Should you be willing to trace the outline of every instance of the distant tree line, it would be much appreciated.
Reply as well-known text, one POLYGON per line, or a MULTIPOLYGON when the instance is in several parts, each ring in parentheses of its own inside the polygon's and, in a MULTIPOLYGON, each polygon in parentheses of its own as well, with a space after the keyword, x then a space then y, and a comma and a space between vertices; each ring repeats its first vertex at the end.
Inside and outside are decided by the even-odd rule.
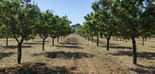
POLYGON ((72 29, 72 33, 75 33, 78 28, 82 26, 80 23, 78 23, 76 24, 71 26, 72 29))

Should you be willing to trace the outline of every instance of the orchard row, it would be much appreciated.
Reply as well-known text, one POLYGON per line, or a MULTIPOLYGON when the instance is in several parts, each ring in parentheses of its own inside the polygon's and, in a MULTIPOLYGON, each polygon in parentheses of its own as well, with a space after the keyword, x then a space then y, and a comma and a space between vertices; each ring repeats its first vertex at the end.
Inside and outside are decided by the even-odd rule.
POLYGON ((107 40, 107 51, 109 51, 109 43, 112 36, 116 38, 118 38, 126 40, 132 40, 133 54, 133 63, 136 64, 137 64, 137 60, 136 43, 136 38, 142 38, 143 40, 143 41, 147 38, 153 36, 151 35, 155 35, 155 3, 151 0, 100 0, 98 1, 93 3, 92 6, 93 12, 92 12, 84 17, 86 21, 85 21, 83 26, 79 28, 76 32, 80 35, 86 37, 91 37, 96 36, 97 38, 97 44, 98 46, 99 38, 105 37, 107 40))
MULTIPOLYGON (((36 34, 37 36, 38 34, 43 41, 43 46, 42 50, 44 51, 44 45, 45 41, 49 36, 53 39, 57 37, 58 38, 64 36, 65 36, 71 33, 71 26, 70 28, 71 20, 70 22, 67 18, 67 16, 59 17, 61 16, 55 15, 51 12, 53 11, 47 10, 43 12, 40 9, 37 5, 38 4, 33 4, 28 0, 1 0, 0 3, 0 37, 3 38, 13 38, 17 41, 18 45, 17 44, 18 50, 18 64, 22 63, 21 62, 22 50, 22 45, 25 40, 29 40, 35 38, 36 34)), ((8 45, 8 42, 5 44, 8 45)), ((53 44, 54 46, 54 41, 53 44)))

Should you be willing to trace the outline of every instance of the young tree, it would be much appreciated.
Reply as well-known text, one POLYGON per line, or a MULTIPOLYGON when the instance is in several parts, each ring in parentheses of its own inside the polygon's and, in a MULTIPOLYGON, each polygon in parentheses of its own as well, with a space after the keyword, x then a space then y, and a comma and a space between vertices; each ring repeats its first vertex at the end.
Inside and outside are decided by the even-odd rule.
POLYGON ((8 46, 8 38, 12 36, 11 35, 10 29, 8 25, 11 24, 9 20, 10 20, 9 16, 11 15, 11 11, 8 9, 10 9, 12 4, 8 1, 3 1, 3 0, 0 2, 1 6, 0 4, 1 8, 0 14, 1 12, 0 16, 1 14, 1 25, 0 30, 1 36, 0 34, 1 38, 6 38, 6 46, 8 46))
POLYGON ((70 25, 72 22, 66 17, 68 16, 63 16, 62 18, 61 16, 60 24, 61 28, 60 26, 60 33, 59 31, 60 36, 64 38, 65 36, 69 35, 72 31, 70 25))
POLYGON ((141 24, 141 31, 142 37, 141 35, 142 40, 142 44, 144 47, 144 40, 145 42, 147 38, 153 36, 151 35, 155 35, 155 30, 154 32, 155 27, 154 23, 155 25, 155 14, 154 16, 155 12, 155 4, 154 4, 151 2, 146 2, 148 3, 144 2, 148 5, 145 5, 145 10, 140 16, 140 18, 141 22, 140 20, 141 24))
POLYGON ((54 46, 54 39, 57 37, 59 37, 59 32, 58 32, 60 27, 61 27, 59 24, 60 20, 59 16, 53 16, 51 22, 52 23, 48 25, 50 25, 50 36, 52 39, 52 46, 54 46))
POLYGON ((115 5, 115 13, 114 13, 117 18, 121 20, 121 23, 119 25, 119 29, 118 27, 121 37, 125 39, 130 39, 132 40, 133 54, 133 64, 137 64, 137 58, 136 43, 136 38, 142 37, 149 34, 146 34, 152 32, 153 25, 152 22, 153 24, 152 20, 153 21, 152 17, 150 20, 152 23, 150 23, 148 24, 149 21, 147 20, 146 19, 144 24, 143 22, 142 24, 141 19, 145 18, 141 15, 144 15, 146 17, 151 15, 151 18, 152 16, 155 17, 151 14, 149 12, 147 16, 145 13, 147 13, 147 9, 144 9, 143 11, 142 7, 146 5, 142 5, 147 3, 144 3, 147 1, 139 0, 121 0, 123 1, 118 1, 115 5), (147 25, 146 23, 147 21, 147 25), (145 29, 145 33, 144 31, 145 29))
POLYGON ((7 10, 7 12, 10 12, 7 17, 9 19, 4 19, 11 22, 10 23, 9 25, 8 23, 8 27, 10 27, 11 33, 13 37, 17 42, 18 43, 17 47, 18 47, 17 51, 18 57, 17 56, 18 64, 22 63, 21 62, 22 52, 22 45, 24 41, 24 40, 28 40, 34 37, 33 30, 34 26, 34 22, 36 21, 33 21, 35 17, 35 13, 37 13, 33 10, 35 10, 36 6, 24 1, 18 0, 14 0, 16 1, 4 1, 8 4, 6 5, 10 5, 10 10, 7 10))
POLYGON ((43 41, 42 47, 43 52, 44 50, 45 40, 47 39, 50 33, 50 28, 49 24, 51 24, 52 19, 53 15, 51 11, 47 10, 46 11, 46 12, 40 14, 40 23, 36 25, 36 30, 38 35, 39 33, 39 35, 42 39, 43 40, 42 43, 43 41))
POLYGON ((92 7, 94 11, 94 13, 97 13, 93 15, 96 17, 93 19, 97 19, 98 25, 96 25, 96 28, 100 31, 97 31, 101 34, 99 34, 100 36, 104 35, 104 36, 107 40, 107 51, 109 51, 109 45, 110 43, 109 42, 111 38, 112 35, 113 37, 115 33, 117 33, 116 27, 117 25, 117 21, 116 23, 117 20, 113 14, 112 13, 112 9, 114 1, 112 0, 100 0, 97 2, 93 3, 92 7))

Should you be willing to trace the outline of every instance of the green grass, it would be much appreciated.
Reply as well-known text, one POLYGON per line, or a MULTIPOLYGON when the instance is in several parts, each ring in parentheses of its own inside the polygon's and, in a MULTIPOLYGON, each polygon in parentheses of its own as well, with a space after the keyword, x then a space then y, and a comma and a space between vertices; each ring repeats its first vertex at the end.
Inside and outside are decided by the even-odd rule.
POLYGON ((40 63, 44 61, 46 61, 47 58, 43 56, 41 56, 35 60, 35 62, 40 63))

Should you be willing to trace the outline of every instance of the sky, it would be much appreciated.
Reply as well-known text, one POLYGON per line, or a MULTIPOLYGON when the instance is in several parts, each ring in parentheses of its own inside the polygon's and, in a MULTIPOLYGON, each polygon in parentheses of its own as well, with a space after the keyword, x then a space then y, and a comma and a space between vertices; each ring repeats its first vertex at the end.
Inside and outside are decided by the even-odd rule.
POLYGON ((48 9, 53 11, 55 15, 63 16, 67 15, 69 20, 73 21, 72 22, 71 26, 72 25, 73 25, 77 23, 83 24, 84 20, 85 21, 83 17, 92 11, 93 11, 91 7, 91 4, 97 0, 34 0, 35 3, 37 3, 41 10, 42 11, 44 11, 48 9))

